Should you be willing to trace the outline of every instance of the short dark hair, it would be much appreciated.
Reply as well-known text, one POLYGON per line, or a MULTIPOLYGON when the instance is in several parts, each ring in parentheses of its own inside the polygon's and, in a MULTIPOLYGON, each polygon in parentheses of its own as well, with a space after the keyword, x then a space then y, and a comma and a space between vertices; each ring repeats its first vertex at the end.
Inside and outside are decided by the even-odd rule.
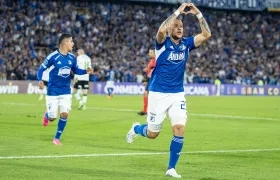
POLYGON ((69 34, 62 34, 61 36, 60 34, 59 40, 58 44, 59 42, 59 46, 63 40, 67 38, 69 38, 73 37, 69 34))

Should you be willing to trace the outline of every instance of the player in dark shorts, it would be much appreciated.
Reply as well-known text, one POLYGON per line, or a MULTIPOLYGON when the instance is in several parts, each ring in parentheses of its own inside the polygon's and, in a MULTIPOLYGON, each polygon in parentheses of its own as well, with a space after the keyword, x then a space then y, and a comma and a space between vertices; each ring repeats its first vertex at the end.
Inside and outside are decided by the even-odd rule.
POLYGON ((149 62, 148 66, 143 70, 146 72, 147 72, 147 76, 143 83, 145 84, 145 90, 143 100, 143 110, 137 113, 137 114, 142 116, 147 114, 148 100, 148 94, 149 82, 151 75, 156 63, 155 60, 155 50, 154 48, 150 48, 149 51, 149 56, 151 59, 149 62))

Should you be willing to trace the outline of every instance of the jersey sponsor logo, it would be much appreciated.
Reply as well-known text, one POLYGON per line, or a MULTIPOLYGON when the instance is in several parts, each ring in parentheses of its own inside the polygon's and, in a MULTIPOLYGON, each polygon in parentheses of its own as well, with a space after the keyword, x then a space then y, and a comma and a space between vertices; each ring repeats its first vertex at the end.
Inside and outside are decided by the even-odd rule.
POLYGON ((70 67, 64 66, 65 67, 60 68, 58 72, 58 76, 60 76, 66 78, 70 75, 71 69, 70 67))
POLYGON ((173 61, 178 61, 179 60, 180 61, 185 59, 185 52, 181 52, 177 53, 175 52, 171 52, 168 57, 168 60, 173 61))

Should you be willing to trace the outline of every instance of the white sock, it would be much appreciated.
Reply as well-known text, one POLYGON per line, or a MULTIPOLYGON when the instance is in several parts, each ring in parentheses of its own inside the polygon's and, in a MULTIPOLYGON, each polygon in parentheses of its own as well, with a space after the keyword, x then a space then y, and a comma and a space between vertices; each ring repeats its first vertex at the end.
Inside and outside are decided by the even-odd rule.
POLYGON ((45 88, 41 90, 40 93, 40 98, 43 98, 44 95, 46 90, 45 89, 47 88, 43 87, 45 88))
POLYGON ((74 96, 78 102, 79 100, 80 102, 81 98, 78 92, 77 91, 74 95, 74 96))
POLYGON ((83 104, 86 104, 87 100, 87 95, 83 95, 82 100, 83 104))

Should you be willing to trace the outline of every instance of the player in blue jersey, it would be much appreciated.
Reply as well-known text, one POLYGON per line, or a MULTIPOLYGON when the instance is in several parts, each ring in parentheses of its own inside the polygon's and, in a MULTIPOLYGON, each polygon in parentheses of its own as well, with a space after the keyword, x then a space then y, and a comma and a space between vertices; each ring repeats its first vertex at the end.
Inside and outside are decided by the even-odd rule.
POLYGON ((42 79, 43 72, 47 69, 49 70, 49 79, 46 99, 46 103, 47 111, 44 115, 42 120, 44 127, 48 125, 49 121, 53 121, 56 119, 58 112, 58 106, 60 110, 60 119, 59 119, 57 131, 53 140, 53 144, 57 145, 61 145, 60 137, 65 127, 67 120, 69 111, 71 110, 71 101, 72 97, 71 92, 71 79, 70 74, 71 70, 76 74, 82 75, 92 73, 91 67, 86 70, 79 69, 77 65, 76 58, 73 54, 69 53, 72 51, 74 44, 72 37, 68 34, 62 34, 59 38, 59 49, 49 54, 41 65, 37 73, 37 77, 39 81, 39 88, 41 89, 45 88, 42 79))
POLYGON ((184 89, 183 85, 184 73, 189 54, 189 52, 198 47, 208 39, 211 37, 211 32, 207 23, 199 9, 193 3, 183 3, 175 12, 162 23, 158 30, 156 37, 156 65, 152 73, 149 86, 147 124, 143 124, 141 125, 137 122, 133 124, 126 137, 127 143, 132 143, 137 134, 154 140, 159 134, 161 130, 163 121, 167 113, 172 126, 173 134, 170 146, 170 154, 169 161, 166 173, 166 176, 177 178, 181 178, 181 175, 177 174, 175 167, 177 163, 183 146, 185 127, 187 119, 186 110, 186 105, 184 89), (180 14, 193 14, 197 16, 202 32, 194 36, 188 37, 183 37, 183 22, 177 18, 180 14), (185 9, 190 9, 186 11, 185 9))
POLYGON ((108 72, 107 73, 107 77, 106 88, 108 96, 106 97, 111 98, 113 97, 114 86, 115 78, 115 71, 114 71, 112 66, 110 66, 110 68, 108 72))

